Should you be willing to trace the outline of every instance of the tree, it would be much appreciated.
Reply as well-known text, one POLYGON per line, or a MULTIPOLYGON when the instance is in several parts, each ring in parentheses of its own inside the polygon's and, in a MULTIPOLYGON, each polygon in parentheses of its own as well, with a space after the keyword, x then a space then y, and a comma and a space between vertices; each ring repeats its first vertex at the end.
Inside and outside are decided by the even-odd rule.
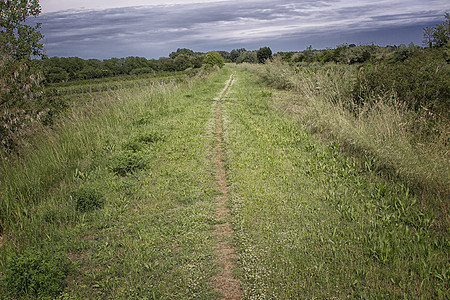
POLYGON ((44 105, 45 99, 41 63, 32 58, 44 58, 42 41, 43 36, 39 31, 40 27, 39 23, 34 26, 25 24, 26 19, 31 16, 37 17, 41 10, 38 0, 1 0, 0 5, 0 138, 0 144, 5 148, 12 148, 23 130, 26 120, 39 118, 44 113, 49 111, 44 105))
POLYGON ((433 45, 434 38, 433 36, 434 28, 430 26, 428 26, 424 28, 424 37, 423 44, 429 47, 430 49, 433 45))
POLYGON ((246 51, 241 54, 236 61, 236 63, 242 63, 246 62, 248 63, 252 63, 256 64, 258 61, 256 51, 246 51))
POLYGON ((267 60, 272 58, 272 52, 270 48, 268 47, 262 47, 264 48, 260 48, 257 52, 257 58, 258 62, 262 64, 266 62, 267 60))
POLYGON ((40 7, 37 0, 31 0, 27 1, 19 0, 2 0, 0 4, 0 77, 1 82, 0 87, 0 105, 17 106, 23 106, 22 99, 32 99, 37 91, 40 83, 38 65, 30 60, 33 57, 43 57, 42 52, 43 46, 39 41, 44 37, 39 33, 40 23, 34 27, 24 24, 25 21, 28 16, 37 16, 40 12, 40 7), (32 81, 30 77, 35 78, 32 81))
POLYGON ((216 51, 211 51, 213 52, 209 52, 206 54, 204 62, 207 67, 212 67, 217 65, 220 69, 221 68, 224 66, 224 60, 222 56, 216 51))
POLYGON ((192 67, 192 63, 190 61, 190 57, 184 54, 180 54, 174 59, 174 63, 177 71, 183 71, 191 67, 192 67))
POLYGON ((242 54, 248 51, 244 48, 239 48, 241 49, 233 49, 230 53, 230 58, 232 62, 236 62, 239 57, 242 54))
POLYGON ((445 17, 445 21, 441 24, 439 24, 434 27, 428 26, 424 28, 424 43, 429 47, 441 47, 447 45, 450 41, 450 14, 446 12, 445 17))
POLYGON ((193 56, 195 54, 194 51, 191 50, 186 48, 178 48, 176 52, 173 52, 169 54, 169 58, 174 59, 178 56, 180 55, 184 55, 188 57, 193 56))

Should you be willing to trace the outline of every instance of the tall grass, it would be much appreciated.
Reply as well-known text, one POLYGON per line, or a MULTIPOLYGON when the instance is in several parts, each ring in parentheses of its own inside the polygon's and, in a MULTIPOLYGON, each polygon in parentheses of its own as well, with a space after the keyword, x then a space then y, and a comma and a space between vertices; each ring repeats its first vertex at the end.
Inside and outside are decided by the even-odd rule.
MULTIPOLYGON (((109 90, 95 93, 89 101, 73 103, 65 116, 56 121, 52 127, 46 127, 38 124, 33 128, 34 136, 23 141, 17 154, 0 154, 0 237, 3 232, 20 232, 27 225, 26 218, 32 218, 33 206, 47 199, 52 192, 65 185, 69 184, 82 160, 99 155, 101 147, 105 147, 104 143, 105 137, 114 135, 119 130, 124 130, 124 126, 119 126, 132 117, 141 113, 147 105, 164 107, 163 99, 182 83, 174 81, 155 81, 122 90, 109 90), (142 101, 148 103, 142 106, 142 101)), ((189 81, 182 84, 191 84, 189 81)))
POLYGON ((266 83, 277 88, 290 91, 282 97, 295 101, 284 101, 281 107, 296 114, 300 123, 315 131, 338 140, 351 153, 361 157, 361 165, 371 165, 398 177, 418 187, 417 191, 426 192, 429 203, 442 213, 442 220, 448 227, 448 204, 446 200, 450 194, 450 156, 448 151, 449 125, 445 120, 435 120, 436 124, 433 136, 420 137, 415 130, 418 122, 423 122, 424 115, 407 109, 393 92, 374 96, 363 105, 354 106, 351 94, 354 83, 359 70, 356 66, 334 65, 312 65, 305 67, 293 67, 276 60, 263 66, 244 64, 243 68, 258 74, 266 83))

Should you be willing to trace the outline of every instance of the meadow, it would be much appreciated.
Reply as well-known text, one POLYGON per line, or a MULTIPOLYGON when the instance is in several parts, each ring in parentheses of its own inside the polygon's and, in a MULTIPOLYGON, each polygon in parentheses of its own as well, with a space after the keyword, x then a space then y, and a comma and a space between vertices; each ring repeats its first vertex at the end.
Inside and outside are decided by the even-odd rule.
POLYGON ((348 110, 348 101, 358 69, 354 66, 320 65, 297 68, 276 61, 264 65, 228 64, 222 68, 153 78, 149 75, 74 82, 52 86, 70 106, 50 127, 41 127, 20 147, 20 155, 3 155, 0 162, 0 216, 2 232, 0 239, 0 298, 68 298, 218 299, 223 295, 215 280, 225 267, 216 246, 222 241, 216 233, 217 227, 230 222, 232 234, 228 241, 238 255, 232 259, 232 277, 240 283, 244 299, 325 299, 334 298, 445 299, 449 298, 448 156, 444 133, 449 131, 444 122, 439 123, 433 139, 417 141, 417 134, 410 136, 408 127, 412 112, 395 105, 392 95, 388 95, 369 110, 348 110), (227 192, 222 194, 231 213, 225 217, 217 215, 217 198, 221 195, 214 150, 218 144, 216 132, 220 132, 227 192))

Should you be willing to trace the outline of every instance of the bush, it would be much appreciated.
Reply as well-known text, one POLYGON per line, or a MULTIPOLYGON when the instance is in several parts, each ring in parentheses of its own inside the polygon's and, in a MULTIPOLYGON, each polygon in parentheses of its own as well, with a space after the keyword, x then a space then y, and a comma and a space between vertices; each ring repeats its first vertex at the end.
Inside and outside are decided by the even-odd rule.
POLYGON ((147 164, 146 160, 143 155, 139 152, 135 152, 132 150, 123 150, 112 156, 110 160, 111 166, 111 170, 116 174, 120 176, 125 176, 133 173, 137 170, 145 168, 147 164))
POLYGON ((63 255, 58 253, 52 253, 46 254, 34 249, 30 249, 19 255, 12 256, 7 263, 2 279, 2 284, 6 289, 10 297, 18 297, 29 296, 41 298, 55 298, 62 292, 65 284, 65 279, 68 272, 68 265, 63 255))
POLYGON ((207 53, 204 62, 207 67, 210 67, 217 66, 221 68, 224 66, 224 60, 222 56, 217 52, 215 51, 214 51, 207 53))
POLYGON ((381 95, 395 91, 399 99, 410 109, 417 111, 424 107, 438 114, 448 114, 450 108, 448 99, 450 99, 450 69, 445 57, 445 52, 439 49, 428 49, 424 51, 418 51, 413 54, 402 62, 390 63, 382 62, 375 66, 365 65, 359 75, 353 91, 353 98, 357 104, 366 103, 378 95, 381 95))
POLYGON ((81 187, 71 193, 71 195, 75 202, 76 208, 78 211, 85 212, 94 210, 98 208, 103 208, 103 194, 97 189, 93 187, 81 187))

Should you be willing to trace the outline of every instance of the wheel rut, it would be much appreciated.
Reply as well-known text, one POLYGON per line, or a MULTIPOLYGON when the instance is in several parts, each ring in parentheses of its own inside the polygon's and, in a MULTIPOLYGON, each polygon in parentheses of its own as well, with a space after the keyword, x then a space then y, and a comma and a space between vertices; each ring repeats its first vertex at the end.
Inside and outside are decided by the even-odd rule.
POLYGON ((233 277, 233 273, 234 263, 238 256, 236 250, 231 241, 234 233, 230 221, 230 210, 228 207, 229 198, 228 187, 225 168, 224 166, 223 131, 222 101, 225 99, 231 88, 235 79, 233 73, 227 82, 225 87, 215 100, 215 134, 216 143, 213 152, 213 161, 215 168, 215 178, 217 185, 217 189, 219 193, 216 199, 217 203, 216 217, 219 222, 216 226, 214 234, 218 242, 214 247, 214 251, 216 255, 218 264, 220 265, 220 272, 213 279, 214 289, 221 294, 220 299, 243 299, 243 294, 240 281, 233 277))

